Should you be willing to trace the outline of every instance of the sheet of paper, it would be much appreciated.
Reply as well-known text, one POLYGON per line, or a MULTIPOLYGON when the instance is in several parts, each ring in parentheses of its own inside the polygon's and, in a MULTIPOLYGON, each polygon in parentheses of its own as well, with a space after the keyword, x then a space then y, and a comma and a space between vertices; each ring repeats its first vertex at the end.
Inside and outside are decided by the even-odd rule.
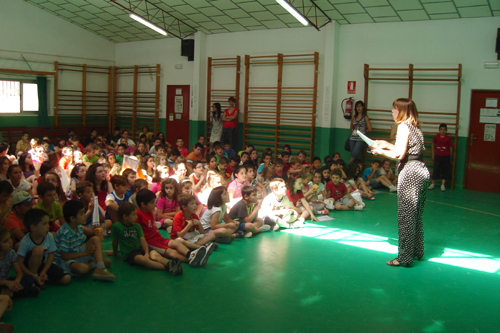
POLYGON ((368 146, 372 146, 373 144, 373 140, 372 140, 365 135, 361 132, 358 130, 356 130, 358 136, 361 137, 364 142, 367 143, 368 146))
POLYGON ((480 116, 480 123, 500 124, 500 117, 480 116))
POLYGON ((495 142, 496 140, 496 124, 485 124, 484 137, 484 141, 495 142))
POLYGON ((483 116, 498 116, 500 112, 500 110, 499 109, 495 109, 481 108, 480 111, 480 115, 483 116))
POLYGON ((176 88, 176 95, 182 95, 182 89, 180 88, 176 88))
POLYGON ((175 96, 175 100, 174 111, 176 113, 183 113, 183 96, 175 96))
POLYGON ((498 107, 498 99, 494 98, 486 98, 486 105, 484 106, 488 107, 492 107, 494 108, 498 107))
POLYGON ((322 215, 324 216, 317 216, 317 219, 320 221, 326 221, 335 220, 335 218, 333 218, 327 215, 322 215))

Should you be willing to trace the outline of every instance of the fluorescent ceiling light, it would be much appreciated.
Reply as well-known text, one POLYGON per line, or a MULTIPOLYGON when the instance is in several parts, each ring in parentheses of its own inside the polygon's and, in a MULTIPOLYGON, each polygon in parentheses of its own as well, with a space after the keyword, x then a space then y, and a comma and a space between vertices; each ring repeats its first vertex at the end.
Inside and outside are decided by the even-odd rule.
POLYGON ((130 17, 135 20, 152 29, 165 36, 167 35, 167 32, 154 24, 146 20, 141 17, 134 14, 129 14, 130 17))
POLYGON ((301 23, 305 26, 307 26, 309 23, 305 17, 298 12, 295 8, 290 5, 287 1, 283 0, 276 0, 277 4, 278 3, 292 15, 301 23))

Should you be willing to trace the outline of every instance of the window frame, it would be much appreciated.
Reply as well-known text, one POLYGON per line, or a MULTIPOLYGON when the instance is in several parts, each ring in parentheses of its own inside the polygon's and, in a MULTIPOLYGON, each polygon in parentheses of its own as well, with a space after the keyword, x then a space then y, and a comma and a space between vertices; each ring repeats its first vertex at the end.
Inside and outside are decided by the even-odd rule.
POLYGON ((0 81, 4 81, 19 82, 20 84, 20 108, 19 113, 11 112, 2 112, 1 111, 0 116, 19 116, 23 115, 28 116, 32 116, 36 115, 39 111, 39 106, 37 111, 24 111, 23 102, 24 89, 23 85, 24 83, 37 84, 37 83, 36 79, 18 79, 4 78, 0 77, 0 81))

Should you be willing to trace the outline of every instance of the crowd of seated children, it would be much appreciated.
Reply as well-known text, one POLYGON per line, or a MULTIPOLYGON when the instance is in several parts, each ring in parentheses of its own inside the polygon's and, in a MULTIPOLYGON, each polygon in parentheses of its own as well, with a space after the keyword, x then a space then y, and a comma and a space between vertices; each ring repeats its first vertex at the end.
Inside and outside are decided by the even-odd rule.
MULTIPOLYGON (((362 161, 356 160, 346 167, 338 152, 324 159, 325 166, 317 156, 309 163, 303 150, 293 156, 290 145, 285 145, 279 157, 273 160, 273 151, 266 149, 259 160, 257 151, 251 144, 238 154, 219 142, 204 147, 202 142, 196 142, 190 155, 179 137, 173 150, 160 132, 155 136, 145 127, 136 145, 127 131, 116 128, 112 135, 103 136, 93 132, 82 147, 79 136, 70 131, 68 139, 58 138, 56 145, 23 137, 18 147, 18 160, 0 155, 0 220, 4 229, 0 228, 0 251, 1 267, 14 267, 15 276, 7 277, 4 269, 0 286, 10 294, 36 296, 48 281, 66 285, 73 278, 92 272, 94 279, 113 281, 116 277, 107 270, 112 261, 102 255, 101 237, 92 229, 97 223, 112 240, 112 250, 106 252, 110 256, 119 256, 131 265, 139 265, 177 275, 183 273, 181 262, 194 267, 205 266, 220 242, 226 244, 237 238, 250 237, 272 229, 303 227, 306 218, 317 222, 316 215, 328 214, 327 208, 339 210, 362 210, 364 206, 361 197, 374 199, 372 187, 386 186, 392 191, 398 179, 392 172, 390 160, 376 161, 364 172, 362 161), (139 167, 135 170, 123 163, 127 155, 138 160, 139 167), (171 239, 163 237, 158 228, 166 228, 171 239), (95 209, 100 221, 93 221, 95 209)), ((0 314, 8 301, 0 298, 0 314)))

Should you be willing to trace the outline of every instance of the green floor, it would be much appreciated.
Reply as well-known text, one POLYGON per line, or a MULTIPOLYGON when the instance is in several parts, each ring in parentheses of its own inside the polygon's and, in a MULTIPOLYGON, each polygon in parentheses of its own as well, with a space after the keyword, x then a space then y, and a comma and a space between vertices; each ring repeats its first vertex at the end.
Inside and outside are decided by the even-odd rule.
MULTIPOLYGON (((2 321, 13 324, 17 332, 260 332, 500 332, 500 209, 500 195, 460 190, 443 192, 429 191, 424 220, 426 243, 426 262, 416 262, 412 268, 388 267, 384 261, 394 259, 397 242, 396 195, 385 192, 376 195, 377 200, 366 204, 365 212, 334 212, 330 214, 335 220, 308 226, 301 230, 270 232, 248 239, 235 240, 231 245, 223 245, 213 255, 205 268, 190 268, 184 265, 184 275, 172 277, 163 272, 131 267, 117 259, 113 259, 112 272, 118 277, 114 283, 95 282, 88 277, 73 280, 69 286, 48 286, 38 298, 16 300, 12 311, 4 315, 2 321)), ((107 240, 104 247, 111 248, 107 240)))

